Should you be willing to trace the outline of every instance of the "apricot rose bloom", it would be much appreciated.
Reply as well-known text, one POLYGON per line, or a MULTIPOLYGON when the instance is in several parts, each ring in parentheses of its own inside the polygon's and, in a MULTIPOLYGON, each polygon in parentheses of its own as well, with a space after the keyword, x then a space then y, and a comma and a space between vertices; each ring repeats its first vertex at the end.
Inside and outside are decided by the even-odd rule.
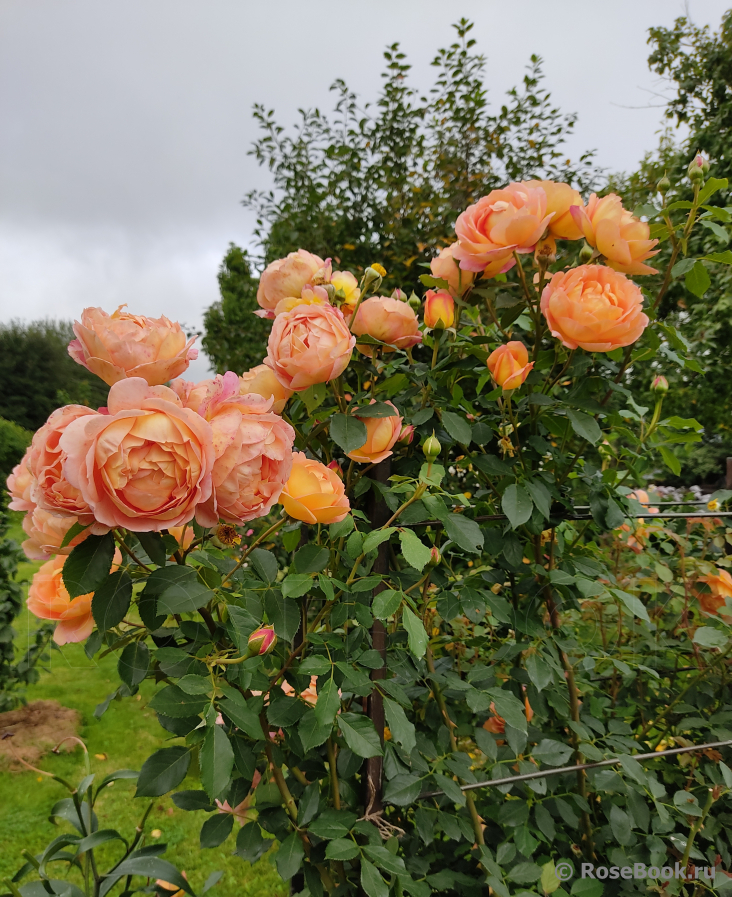
POLYGON ((71 540, 67 546, 60 547, 68 531, 78 522, 78 518, 74 516, 59 516, 41 508, 37 508, 25 516, 22 522, 22 527, 28 538, 22 542, 21 547, 26 556, 32 560, 45 560, 56 554, 69 554, 74 547, 82 542, 92 531, 91 527, 82 531, 71 540))
MULTIPOLYGON (((385 402, 395 410, 394 416, 377 418, 373 417, 360 417, 357 410, 352 414, 364 423, 367 433, 366 442, 356 450, 349 452, 347 456, 354 461, 361 463, 378 463, 393 454, 391 450, 399 438, 402 431, 402 419, 392 402, 385 402)), ((374 400, 369 404, 374 404, 374 400)))
POLYGON ((524 344, 519 341, 509 341, 492 352, 487 361, 487 366, 496 384, 502 387, 504 391, 516 389, 521 386, 534 366, 534 362, 528 362, 528 352, 524 344))
POLYGON ((198 357, 198 350, 192 347, 196 337, 187 340, 179 324, 163 316, 157 319, 123 312, 123 305, 110 315, 100 308, 88 308, 83 311, 80 322, 74 322, 73 328, 77 339, 68 344, 69 355, 77 362, 98 376, 110 386, 124 378, 141 377, 151 386, 160 385, 181 374, 188 368, 190 362, 198 357))
POLYGON ((542 292, 541 308, 553 336, 561 340, 566 347, 573 349, 579 347, 592 352, 607 352, 630 345, 638 339, 649 322, 647 315, 642 311, 643 297, 639 288, 623 274, 601 265, 583 265, 565 272, 556 272, 542 292))
POLYGON ((215 455, 212 476, 213 490, 209 498, 196 508, 196 518, 205 526, 214 527, 220 518, 231 524, 239 525, 266 514, 278 500, 290 474, 295 433, 292 427, 271 410, 272 400, 252 393, 241 396, 240 379, 233 371, 195 385, 182 380, 174 381, 171 386, 186 407, 194 410, 210 424, 215 455))
POLYGON ((455 228, 459 244, 453 248, 453 256, 458 259, 463 270, 481 272, 490 266, 491 274, 498 273, 497 265, 510 265, 512 253, 526 253, 532 251, 546 229, 552 217, 547 211, 547 196, 542 188, 520 183, 511 183, 505 188, 493 191, 469 207, 458 217, 455 228))
POLYGON ((288 312, 278 315, 273 324, 268 341, 268 352, 265 362, 285 388, 295 391, 301 391, 315 384, 327 382, 340 376, 350 362, 356 338, 351 334, 341 311, 330 305, 299 305, 288 312))
POLYGON ((240 376, 240 395, 254 394, 273 399, 272 411, 278 414, 282 414, 288 400, 294 392, 282 385, 271 368, 261 363, 240 376))
POLYGON ((657 239, 650 240, 650 227, 623 208, 620 197, 612 193, 600 198, 592 194, 586 207, 573 206, 571 211, 575 222, 581 229, 589 245, 597 249, 606 259, 609 266, 615 270, 628 274, 656 274, 658 270, 642 263, 656 254, 661 250, 651 251, 659 243, 657 239))
POLYGON ((473 271, 462 270, 454 256, 454 250, 459 245, 456 241, 451 246, 443 248, 437 257, 432 259, 430 265, 431 272, 434 277, 445 280, 448 284, 449 291, 456 296, 462 295, 473 282, 476 275, 473 271))
POLYGON ((69 482, 77 489, 99 523, 110 528, 120 526, 136 532, 158 531, 187 523, 192 519, 198 506, 210 498, 212 490, 212 473, 215 457, 211 426, 194 411, 184 407, 174 391, 164 386, 151 387, 141 378, 129 378, 113 385, 109 393, 108 414, 91 415, 72 421, 61 436, 60 447, 66 454, 64 472, 69 482))
POLYGON ((543 189, 547 197, 546 214, 553 216, 548 224, 549 235, 557 239, 577 240, 582 238, 583 234, 581 227, 575 222, 571 210, 573 206, 583 209, 583 202, 579 192, 566 183, 548 180, 544 181, 529 181, 524 183, 527 187, 543 189))
POLYGON ((7 489, 10 495, 10 500, 8 507, 13 510, 31 512, 35 509, 36 504, 32 497, 32 491, 35 481, 28 465, 30 453, 30 447, 22 459, 12 470, 6 481, 7 489))
MULTIPOLYGON (((70 599, 68 592, 63 583, 62 572, 66 557, 61 555, 42 565, 35 574, 29 589, 27 604, 28 610, 40 619, 59 621, 52 636, 56 644, 78 643, 86 639, 92 632, 94 625, 91 609, 93 593, 70 599)), ((115 553, 112 570, 117 569, 122 559, 118 548, 115 553)))
POLYGON ((313 282, 317 273, 326 266, 324 260, 317 256, 300 248, 295 252, 289 253, 286 258, 274 261, 267 266, 261 275, 257 292, 257 302, 262 309, 273 312, 279 302, 284 299, 291 297, 299 297, 304 287, 309 283, 313 282))
POLYGON ((360 296, 360 291, 356 277, 351 272, 343 271, 337 271, 332 273, 330 281, 336 291, 342 291, 343 295, 343 302, 346 306, 353 307, 356 305, 360 296))
POLYGON ((433 291, 428 289, 425 297, 423 317, 426 328, 433 329, 439 327, 447 329, 453 326, 455 322, 455 304, 451 294, 444 290, 433 291))
MULTIPOLYGON (((351 316, 351 328, 356 337, 367 335, 386 343, 390 347, 402 349, 409 348, 423 341, 419 329, 418 320, 414 311, 408 303, 391 297, 373 296, 361 302, 354 321, 351 316)), ((357 343, 357 347, 362 354, 372 355, 373 346, 357 343)))
POLYGON ((727 622, 732 622, 732 618, 727 614, 721 614, 720 611, 729 599, 732 604, 732 577, 728 571, 717 567, 717 573, 699 577, 699 581, 709 586, 710 592, 698 593, 698 600, 703 613, 709 616, 718 615, 727 622))
POLYGON ((344 483, 336 472, 317 461, 309 459, 303 452, 295 452, 292 458, 293 464, 290 476, 280 496, 280 502, 289 516, 310 524, 320 523, 328 524, 343 521, 350 509, 350 504, 345 492, 344 483))

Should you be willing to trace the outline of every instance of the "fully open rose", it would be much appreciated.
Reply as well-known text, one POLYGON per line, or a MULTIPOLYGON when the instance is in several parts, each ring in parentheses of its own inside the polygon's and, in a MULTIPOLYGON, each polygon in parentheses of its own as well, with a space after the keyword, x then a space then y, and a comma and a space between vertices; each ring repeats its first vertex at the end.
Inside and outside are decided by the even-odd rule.
POLYGON ((264 364, 260 364, 241 375, 240 380, 240 395, 256 394, 273 400, 272 411, 281 415, 289 398, 293 395, 293 391, 282 385, 271 368, 264 364))
MULTIPOLYGON (((357 311, 355 321, 350 320, 352 331, 357 337, 367 335, 386 343, 390 347, 404 349, 409 348, 421 342, 422 336, 419 330, 417 318, 412 308, 405 302, 395 298, 376 296, 362 301, 357 311)), ((366 355, 371 355, 374 347, 367 344, 357 344, 359 351, 366 355)), ((393 351, 388 348, 384 351, 393 351)))
POLYGON ((650 239, 650 226, 634 216, 623 207, 620 197, 611 193, 599 199, 595 193, 591 195, 586 208, 576 206, 572 208, 572 214, 576 223, 581 229, 587 242, 605 256, 608 265, 618 271, 628 274, 656 274, 657 270, 643 262, 659 253, 654 248, 658 243, 658 239, 650 239))
POLYGON ((317 256, 300 248, 295 252, 289 253, 286 258, 274 261, 267 266, 261 275, 257 292, 257 301, 261 308, 273 312, 280 301, 290 297, 299 297, 306 284, 312 283, 318 271, 324 268, 325 262, 317 256))

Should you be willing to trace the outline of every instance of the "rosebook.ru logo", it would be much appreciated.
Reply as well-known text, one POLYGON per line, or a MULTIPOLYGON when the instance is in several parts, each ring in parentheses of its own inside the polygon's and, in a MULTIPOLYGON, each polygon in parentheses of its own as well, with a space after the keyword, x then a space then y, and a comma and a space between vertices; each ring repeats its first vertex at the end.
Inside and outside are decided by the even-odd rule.
POLYGON ((669 866, 660 867, 654 866, 647 866, 643 863, 636 863, 631 866, 611 866, 595 865, 591 863, 581 863, 580 878, 595 878, 600 880, 609 879, 658 879, 662 881, 668 881, 675 879, 687 881, 700 880, 715 880, 716 866, 684 866, 678 861, 673 867, 669 866))

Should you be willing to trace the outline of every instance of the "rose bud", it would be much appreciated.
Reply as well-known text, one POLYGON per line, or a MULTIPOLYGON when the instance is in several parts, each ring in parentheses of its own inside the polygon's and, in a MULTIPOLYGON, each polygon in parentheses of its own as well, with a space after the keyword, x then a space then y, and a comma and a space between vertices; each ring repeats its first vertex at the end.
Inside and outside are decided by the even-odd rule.
POLYGON ((661 195, 665 195, 670 188, 672 184, 666 174, 662 177, 657 184, 657 190, 661 195))
POLYGON ((327 465, 326 465, 329 469, 334 471, 339 477, 343 478, 343 473, 341 465, 335 460, 333 460, 327 465))
POLYGON ((430 561, 428 563, 428 567, 434 567, 438 566, 441 562, 441 555, 437 547, 433 546, 430 551, 431 555, 430 561))
POLYGON ((405 292, 399 288, 397 288, 391 293, 391 298, 397 299, 401 301, 407 301, 408 298, 405 292))
POLYGON ((249 656, 264 656, 270 653, 276 645, 277 641, 277 637, 273 627, 269 626, 265 626, 259 628, 252 632, 248 639, 248 652, 249 656))
POLYGON ((651 391, 663 394, 667 392, 669 388, 669 384, 667 379, 663 376, 659 375, 654 378, 651 385, 651 391))
POLYGON ((422 448, 423 453, 428 462, 432 462, 438 458, 441 452, 441 446, 433 431, 433 434, 424 441, 422 448))
POLYGON ((510 341, 492 352, 487 361, 488 368, 497 385, 502 387, 504 391, 515 389, 521 386, 532 369, 535 362, 529 362, 527 348, 519 341, 510 341))
POLYGON ((452 327, 455 321, 455 309, 454 300, 450 294, 444 290, 435 291, 429 290, 425 296, 424 319, 425 326, 430 329, 444 329, 452 327))
POLYGON ((709 162, 698 152, 686 170, 691 182, 702 181, 709 170, 709 162))
POLYGON ((398 444, 406 446, 412 443, 415 430, 413 425, 404 425, 402 428, 397 441, 398 444))

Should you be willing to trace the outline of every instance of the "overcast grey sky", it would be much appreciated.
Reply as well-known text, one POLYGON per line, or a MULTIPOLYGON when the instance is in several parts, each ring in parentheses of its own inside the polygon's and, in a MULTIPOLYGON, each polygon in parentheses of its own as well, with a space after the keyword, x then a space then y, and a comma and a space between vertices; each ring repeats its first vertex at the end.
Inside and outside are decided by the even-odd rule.
MULTIPOLYGON (((270 0, 266 3, 249 0, 0 0, 0 318, 77 317, 85 305, 98 305, 109 311, 126 301, 131 311, 171 317, 198 326, 203 310, 217 298, 216 271, 229 241, 249 244, 253 220, 238 202, 248 189, 268 186, 268 176, 246 152, 257 133, 250 115, 254 101, 275 108, 282 124, 294 122, 299 107, 330 108, 329 85, 341 76, 367 101, 378 94, 383 46, 399 40, 410 57, 414 85, 427 89, 433 82, 433 52, 453 39, 450 23, 465 15, 476 22, 473 33, 487 58, 487 82, 493 102, 500 103, 504 92, 519 82, 531 53, 543 55, 547 85, 563 111, 580 113, 568 156, 596 147, 598 162, 612 170, 628 170, 657 143, 662 110, 647 107, 662 84, 647 70, 647 30, 685 13, 682 0, 452 0, 270 0)), ((732 0, 689 0, 688 9, 695 23, 716 25, 732 0)), ((190 373, 203 376, 207 364, 201 360, 190 373)))

